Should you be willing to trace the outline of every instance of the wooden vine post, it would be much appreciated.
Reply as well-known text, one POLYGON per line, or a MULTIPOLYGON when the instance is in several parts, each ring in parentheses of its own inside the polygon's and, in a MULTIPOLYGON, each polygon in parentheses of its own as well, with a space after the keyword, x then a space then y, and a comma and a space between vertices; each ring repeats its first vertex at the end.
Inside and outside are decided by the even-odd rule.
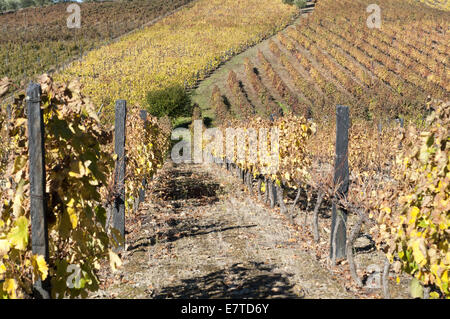
MULTIPOLYGON (((41 86, 31 82, 27 89, 27 95, 26 99, 28 119, 29 167, 30 193, 31 238, 33 254, 43 256, 46 262, 49 263, 49 255, 48 232, 46 214, 46 209, 45 192, 46 182, 44 138, 44 126, 42 110, 40 106, 41 96, 41 86)), ((34 285, 34 290, 38 297, 45 299, 50 299, 50 281, 48 277, 45 281, 37 280, 34 285)))
MULTIPOLYGON (((145 201, 145 190, 147 186, 148 182, 146 178, 143 178, 142 183, 142 187, 139 191, 138 204, 136 208, 137 209, 141 203, 145 201)), ((140 113, 140 118, 143 120, 144 124, 144 128, 146 127, 148 119, 148 114, 146 110, 141 110, 140 113)))
POLYGON ((10 121, 12 116, 12 109, 10 104, 8 104, 6 108, 6 112, 7 126, 9 132, 10 121))
POLYGON ((126 115, 127 109, 125 100, 117 100, 115 107, 115 155, 117 156, 115 166, 115 173, 114 177, 115 189, 115 197, 113 206, 112 223, 112 227, 117 231, 118 231, 121 237, 120 239, 116 237, 116 242, 120 244, 116 250, 120 251, 124 249, 125 241, 125 176, 126 162, 125 153, 126 131, 126 115))
POLYGON ((10 148, 9 148, 11 140, 9 133, 11 129, 11 125, 10 123, 12 116, 12 109, 10 104, 8 104, 6 108, 6 116, 7 122, 6 126, 7 140, 8 151, 7 152, 6 158, 9 159, 10 153, 10 148))
POLYGON ((336 154, 334 172, 334 184, 337 188, 335 196, 335 200, 333 200, 332 211, 331 239, 330 244, 330 259, 334 262, 338 259, 346 257, 346 231, 347 211, 337 204, 338 200, 342 198, 345 198, 348 192, 349 184, 348 146, 348 131, 350 122, 349 119, 349 107, 338 105, 336 111, 336 154))

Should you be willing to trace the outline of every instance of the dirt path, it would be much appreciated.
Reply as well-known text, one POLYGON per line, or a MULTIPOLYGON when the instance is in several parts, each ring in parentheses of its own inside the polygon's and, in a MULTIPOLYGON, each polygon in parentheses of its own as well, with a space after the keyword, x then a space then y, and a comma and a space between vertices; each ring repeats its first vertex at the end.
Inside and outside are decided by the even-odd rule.
POLYGON ((92 298, 355 298, 359 296, 350 292, 338 281, 334 280, 332 274, 296 243, 298 235, 288 224, 283 216, 252 199, 234 176, 225 170, 214 166, 182 164, 178 166, 168 163, 152 186, 152 191, 143 208, 127 229, 127 250, 123 256, 124 265, 114 274, 101 275, 103 289, 96 293, 92 298))

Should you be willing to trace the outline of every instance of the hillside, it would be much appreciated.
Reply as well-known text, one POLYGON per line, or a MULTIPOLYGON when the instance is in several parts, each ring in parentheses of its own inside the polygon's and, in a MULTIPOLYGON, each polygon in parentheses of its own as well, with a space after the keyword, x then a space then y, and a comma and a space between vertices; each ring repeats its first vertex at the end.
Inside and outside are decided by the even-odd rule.
POLYGON ((115 100, 122 98, 134 105, 145 106, 148 91, 179 85, 185 88, 191 88, 217 68, 220 64, 285 27, 298 15, 298 10, 279 1, 267 0, 251 0, 235 2, 234 0, 197 0, 183 10, 163 19, 154 25, 124 37, 112 44, 90 52, 82 61, 73 64, 56 76, 57 80, 66 81, 70 79, 79 78, 85 94, 91 97, 95 104, 104 106, 106 112, 111 112, 115 100))
POLYGON ((415 0, 421 2, 429 6, 434 8, 443 10, 450 11, 450 3, 446 0, 415 0))
POLYGON ((265 117, 282 109, 292 111, 297 114, 307 114, 318 120, 331 116, 336 104, 349 105, 354 115, 364 119, 393 118, 400 116, 416 117, 423 113, 426 102, 431 98, 448 99, 450 95, 450 85, 448 71, 448 36, 450 13, 429 8, 417 3, 404 3, 397 1, 385 1, 381 4, 383 12, 381 29, 369 29, 366 25, 365 9, 371 1, 333 1, 321 0, 316 6, 315 11, 306 18, 299 19, 294 26, 290 27, 231 61, 193 92, 194 99, 207 113, 208 117, 214 117, 214 94, 220 94, 230 106, 231 116, 240 117, 244 114, 255 114, 265 117))
POLYGON ((66 10, 69 4, 62 3, 44 7, 28 8, 15 12, 0 15, 0 74, 9 78, 17 85, 20 81, 48 71, 55 70, 74 59, 81 58, 89 51, 110 42, 116 38, 149 23, 153 20, 174 10, 190 2, 192 0, 135 0, 131 1, 122 1, 87 3, 80 4, 81 22, 81 28, 67 28, 67 20, 70 14, 66 10))
MULTIPOLYGON (((65 5, 26 9, 0 16, 3 30, 0 40, 4 71, 15 75, 0 77, 0 97, 13 93, 0 103, 0 299, 118 298, 157 299, 239 298, 252 307, 252 298, 278 299, 331 298, 357 299, 406 298, 449 299, 450 153, 449 12, 437 2, 406 0, 317 0, 243 0, 137 1, 83 4, 82 12, 89 12, 79 31, 64 28, 65 5), (51 67, 52 74, 37 74, 51 67)), ((219 300, 216 307, 196 306, 191 301, 163 305, 165 314, 186 315, 228 311, 229 303, 219 300)), ((279 314, 270 308, 269 317, 279 314)))

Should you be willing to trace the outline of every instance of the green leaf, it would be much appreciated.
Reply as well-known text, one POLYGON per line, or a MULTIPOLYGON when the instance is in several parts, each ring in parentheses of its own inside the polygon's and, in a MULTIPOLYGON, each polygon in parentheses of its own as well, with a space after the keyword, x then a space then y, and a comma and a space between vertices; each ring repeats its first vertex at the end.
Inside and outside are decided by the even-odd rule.
POLYGON ((101 206, 97 206, 95 209, 95 214, 97 219, 101 224, 104 228, 106 224, 106 216, 107 218, 106 210, 101 206))

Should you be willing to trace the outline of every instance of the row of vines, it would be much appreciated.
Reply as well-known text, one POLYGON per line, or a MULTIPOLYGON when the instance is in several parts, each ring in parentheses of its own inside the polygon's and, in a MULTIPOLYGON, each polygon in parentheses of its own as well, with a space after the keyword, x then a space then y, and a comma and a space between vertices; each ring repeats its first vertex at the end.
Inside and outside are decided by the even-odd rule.
MULTIPOLYGON (((352 117, 374 120, 393 118, 400 116, 414 120, 421 120, 427 102, 434 98, 445 100, 449 99, 450 89, 448 75, 448 45, 446 39, 448 28, 448 13, 427 8, 420 5, 389 1, 383 2, 383 25, 381 29, 368 29, 365 25, 365 18, 363 14, 369 2, 364 0, 356 1, 325 1, 318 2, 313 14, 301 19, 294 25, 279 33, 267 43, 267 50, 262 45, 260 54, 232 71, 238 75, 236 81, 240 82, 241 90, 248 97, 248 101, 261 116, 269 116, 263 112, 266 107, 280 104, 289 105, 295 113, 332 117, 335 104, 343 104, 351 106, 352 117), (420 23, 410 20, 413 14, 420 23)), ((234 92, 226 87, 220 87, 224 96, 233 98, 234 92)))
MULTIPOLYGON (((366 17, 363 13, 370 2, 364 0, 352 1, 322 1, 317 3, 314 13, 274 37, 252 58, 246 58, 243 64, 231 71, 228 78, 239 83, 239 91, 229 86, 214 86, 211 104, 216 111, 216 123, 224 130, 228 127, 245 128, 245 133, 276 127, 280 130, 280 162, 264 162, 263 150, 258 149, 260 165, 248 160, 249 152, 245 160, 238 160, 237 155, 228 159, 249 175, 247 183, 251 191, 256 180, 258 193, 274 184, 278 186, 279 197, 294 199, 294 207, 301 193, 306 193, 308 203, 315 197, 314 215, 311 230, 315 241, 319 244, 318 214, 321 204, 334 202, 354 215, 354 227, 348 230, 347 252, 351 275, 358 286, 362 286, 362 270, 358 270, 353 258, 353 244, 365 226, 378 249, 386 255, 387 264, 398 274, 402 271, 412 275, 426 287, 433 287, 431 297, 449 296, 448 275, 450 268, 450 254, 448 250, 450 218, 450 195, 449 116, 448 45, 445 39, 449 28, 448 13, 431 9, 409 2, 385 1, 381 4, 383 27, 372 30, 365 27, 366 17), (337 104, 349 106, 351 115, 349 160, 350 172, 350 187, 346 198, 338 197, 333 180, 333 172, 335 136, 334 111, 337 104), (249 118, 247 109, 236 117, 233 103, 240 96, 245 96, 257 115, 249 118), (276 111, 282 106, 289 111, 279 119, 276 111), (272 175, 264 173, 271 164, 278 169, 272 175), (400 126, 406 118, 407 127, 400 126)), ((282 212, 289 212, 284 201, 278 201, 282 212)), ((293 211, 287 215, 292 219, 293 211)))
MULTIPOLYGON (((277 188, 280 209, 292 220, 292 212, 286 206, 289 190, 297 190, 293 209, 301 192, 318 194, 312 227, 315 241, 319 242, 318 210, 322 202, 334 202, 356 216, 357 222, 348 232, 347 255, 352 276, 358 286, 362 287, 362 278, 353 259, 353 245, 361 230, 363 223, 367 226, 378 249, 386 254, 386 261, 397 274, 403 271, 413 276, 425 286, 432 288, 430 297, 450 296, 448 284, 448 274, 450 270, 449 235, 450 219, 450 160, 449 151, 450 103, 435 101, 429 105, 433 110, 421 127, 410 125, 405 129, 389 125, 381 132, 375 127, 367 127, 367 123, 360 121, 353 122, 349 132, 351 145, 349 150, 350 182, 349 191, 346 197, 339 197, 333 179, 334 141, 333 126, 309 121, 303 117, 290 114, 274 120, 268 120, 256 117, 239 120, 227 117, 220 128, 225 137, 227 127, 243 129, 237 138, 244 142, 244 150, 236 150, 234 154, 225 153, 227 140, 215 141, 224 145, 208 144, 209 150, 214 156, 237 166, 245 175, 244 180, 251 192, 255 189, 254 182, 258 181, 256 189, 259 194, 273 185, 277 188), (250 143, 252 139, 256 141, 261 130, 268 132, 273 128, 279 129, 279 161, 271 156, 272 143, 269 133, 263 142, 258 141, 257 151, 250 143)), ((277 203, 271 198, 272 206, 277 203)))
MULTIPOLYGON (((6 165, 1 167, 0 264, 0 297, 5 298, 21 298, 34 295, 32 288, 35 281, 51 278, 51 298, 87 296, 89 291, 96 291, 99 286, 98 271, 102 263, 108 260, 114 270, 121 259, 113 252, 118 243, 117 231, 108 226, 108 208, 115 198, 114 178, 113 129, 101 125, 92 103, 80 91, 80 84, 74 81, 67 85, 55 82, 45 74, 39 80, 42 91, 41 99, 45 128, 46 195, 49 244, 49 263, 45 262, 44 256, 33 255, 31 251, 30 234, 28 144, 25 108, 26 99, 25 92, 17 93, 11 107, 12 113, 10 119, 3 114, 0 118, 1 137, 9 140, 6 165), (72 285, 67 284, 75 266, 80 268, 80 278, 72 285)), ((126 193, 126 213, 131 214, 143 178, 150 180, 162 163, 169 148, 170 122, 149 117, 146 121, 141 120, 138 107, 131 107, 128 113, 126 148, 127 176, 125 181, 126 193)))

